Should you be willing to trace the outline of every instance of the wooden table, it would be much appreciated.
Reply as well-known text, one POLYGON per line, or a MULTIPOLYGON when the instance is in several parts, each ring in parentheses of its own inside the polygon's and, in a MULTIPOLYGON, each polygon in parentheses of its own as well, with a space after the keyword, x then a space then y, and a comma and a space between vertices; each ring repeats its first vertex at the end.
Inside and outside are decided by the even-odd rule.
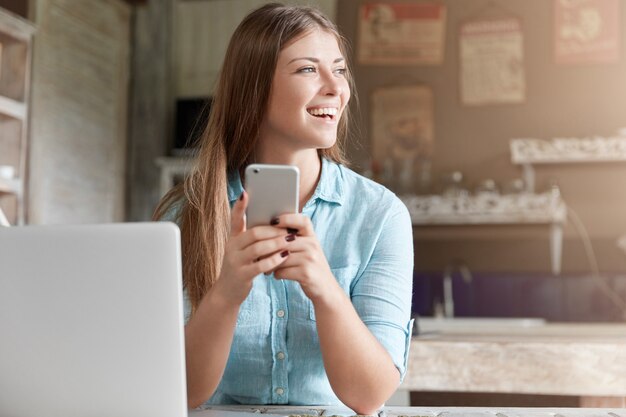
MULTIPOLYGON (((398 417, 402 416, 427 417, 626 417, 626 409, 594 409, 588 408, 584 409, 568 408, 452 408, 430 407, 386 407, 378 413, 377 417, 398 417)), ((354 412, 344 407, 320 407, 272 406, 216 406, 207 410, 190 412, 189 417, 252 417, 262 415, 286 416, 301 415, 320 416, 320 417, 337 415, 346 416, 353 416, 354 412)))

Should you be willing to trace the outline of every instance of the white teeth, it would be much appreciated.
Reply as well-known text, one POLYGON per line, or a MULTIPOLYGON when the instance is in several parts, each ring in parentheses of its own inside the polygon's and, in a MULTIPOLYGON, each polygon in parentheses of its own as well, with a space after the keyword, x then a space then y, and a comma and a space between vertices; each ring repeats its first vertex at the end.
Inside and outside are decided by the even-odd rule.
POLYGON ((335 116, 337 113, 337 108, 319 108, 317 109, 312 109, 308 110, 310 114, 311 114, 315 116, 321 116, 326 115, 335 116))

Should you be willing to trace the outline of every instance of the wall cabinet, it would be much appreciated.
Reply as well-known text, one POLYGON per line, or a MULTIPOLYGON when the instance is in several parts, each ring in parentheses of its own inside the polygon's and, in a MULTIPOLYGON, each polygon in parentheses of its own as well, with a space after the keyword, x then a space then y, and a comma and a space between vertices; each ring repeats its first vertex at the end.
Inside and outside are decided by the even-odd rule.
POLYGON ((26 170, 28 151, 28 125, 30 86, 31 48, 33 35, 35 31, 34 26, 22 18, 0 8, 0 207, 5 213, 9 221, 14 224, 24 224, 26 210, 24 197, 27 186, 27 179, 26 170))

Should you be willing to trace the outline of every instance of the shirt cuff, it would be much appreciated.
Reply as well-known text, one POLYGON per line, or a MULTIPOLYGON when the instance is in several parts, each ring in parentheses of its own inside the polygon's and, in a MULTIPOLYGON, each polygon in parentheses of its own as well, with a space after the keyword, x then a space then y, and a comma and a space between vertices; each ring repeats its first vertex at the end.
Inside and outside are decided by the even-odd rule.
POLYGON ((407 333, 405 344, 405 351, 404 355, 403 366, 401 370, 396 364, 396 366, 400 372, 400 384, 403 381, 408 369, 408 364, 410 347, 411 343, 412 334, 414 323, 414 319, 410 319, 408 326, 407 333))

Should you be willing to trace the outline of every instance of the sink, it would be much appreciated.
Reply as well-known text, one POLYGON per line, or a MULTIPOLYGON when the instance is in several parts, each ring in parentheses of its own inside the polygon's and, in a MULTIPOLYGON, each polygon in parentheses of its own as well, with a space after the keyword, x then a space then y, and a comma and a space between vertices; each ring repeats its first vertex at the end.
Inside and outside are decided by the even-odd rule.
POLYGON ((440 333, 486 333, 507 331, 515 329, 521 329, 538 327, 546 325, 546 320, 542 318, 503 318, 491 317, 487 318, 477 317, 440 318, 424 317, 420 317, 417 321, 420 334, 437 332, 440 333))

